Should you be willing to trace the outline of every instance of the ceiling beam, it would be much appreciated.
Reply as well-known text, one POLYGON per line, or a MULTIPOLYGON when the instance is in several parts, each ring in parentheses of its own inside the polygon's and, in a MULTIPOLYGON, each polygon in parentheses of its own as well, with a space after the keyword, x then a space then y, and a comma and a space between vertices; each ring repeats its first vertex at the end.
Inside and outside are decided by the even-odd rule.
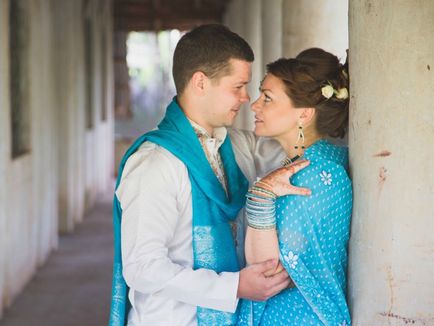
POLYGON ((175 29, 186 30, 198 25, 206 23, 217 23, 222 21, 226 0, 204 0, 200 1, 196 0, 183 0, 167 1, 147 0, 143 1, 123 0, 118 0, 114 2, 114 24, 115 30, 122 31, 151 31, 170 29, 175 29))

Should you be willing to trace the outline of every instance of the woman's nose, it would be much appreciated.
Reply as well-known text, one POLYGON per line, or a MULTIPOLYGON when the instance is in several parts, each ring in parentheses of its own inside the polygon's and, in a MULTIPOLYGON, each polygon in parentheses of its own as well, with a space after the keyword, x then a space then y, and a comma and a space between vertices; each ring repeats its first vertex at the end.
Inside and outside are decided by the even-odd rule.
POLYGON ((259 103, 259 99, 256 100, 256 101, 251 104, 251 107, 252 111, 257 112, 260 108, 259 103))

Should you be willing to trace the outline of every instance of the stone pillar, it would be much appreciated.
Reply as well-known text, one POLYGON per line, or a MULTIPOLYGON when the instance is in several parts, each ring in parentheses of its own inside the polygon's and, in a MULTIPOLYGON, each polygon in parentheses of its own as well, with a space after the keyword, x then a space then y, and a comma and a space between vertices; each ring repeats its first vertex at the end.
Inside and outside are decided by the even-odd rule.
POLYGON ((244 7, 245 0, 230 0, 228 4, 224 13, 223 22, 226 25, 233 31, 239 35, 244 36, 244 22, 245 16, 238 13, 244 12, 245 8, 244 7))
MULTIPOLYGON (((258 89, 263 73, 262 46, 262 16, 261 12, 262 4, 262 0, 232 0, 229 4, 225 13, 224 22, 229 28, 240 35, 249 43, 253 50, 255 56, 255 60, 252 66, 252 77, 251 82, 248 87, 249 94, 252 102, 258 95, 258 89)), ((234 126, 243 129, 253 129, 253 115, 250 109, 250 105, 244 105, 235 122, 234 126)))
POLYGON ((434 117, 433 103, 434 85, 434 2, 430 0, 411 1, 399 0, 372 1, 368 0, 351 0, 350 5, 350 68, 351 90, 350 127, 349 141, 351 169, 354 188, 354 204, 350 245, 349 284, 349 295, 354 325, 434 325, 434 175, 433 171, 434 117))
MULTIPOLYGON (((255 56, 255 60, 252 66, 252 76, 251 81, 248 87, 251 102, 255 100, 259 94, 258 88, 262 79, 263 75, 262 44, 262 30, 263 26, 262 21, 262 0, 246 0, 244 4, 244 33, 245 38, 252 48, 255 56)), ((245 105, 242 112, 242 124, 240 127, 244 129, 252 130, 254 126, 254 116, 250 108, 250 105, 245 105)))
POLYGON ((346 57, 345 51, 348 47, 348 0, 317 0, 313 1, 299 0, 283 0, 283 54, 287 57, 293 57, 306 48, 315 47, 319 47, 325 50, 333 53, 342 58, 346 57))
POLYGON ((55 67, 55 98, 57 110, 58 128, 59 192, 59 231, 64 232, 72 232, 76 222, 82 219, 84 208, 84 191, 85 153, 84 143, 85 129, 85 98, 84 57, 83 42, 84 35, 82 23, 83 19, 82 14, 84 10, 81 1, 65 2, 53 1, 53 19, 54 43, 53 63, 55 67))
POLYGON ((265 65, 269 63, 274 61, 282 56, 282 18, 283 0, 271 0, 267 1, 263 1, 262 8, 262 59, 263 71, 265 74, 265 65))
POLYGON ((131 94, 129 84, 129 79, 128 68, 126 60, 127 52, 127 46, 126 44, 128 33, 123 31, 115 31, 114 34, 114 57, 115 89, 115 117, 118 119, 129 119, 132 117, 131 104, 131 94))
MULTIPOLYGON (((6 69, 8 65, 8 50, 6 46, 1 46, 0 51, 0 107, 3 109, 0 109, 0 180, 4 180, 7 172, 6 167, 7 157, 9 157, 9 146, 6 145, 11 141, 9 137, 10 133, 9 124, 10 124, 9 111, 2 108, 9 108, 9 102, 8 98, 9 92, 9 85, 7 82, 9 77, 6 69)), ((6 190, 3 185, 0 189, 0 298, 3 302, 5 297, 5 268, 7 260, 6 256, 6 240, 7 236, 6 221, 6 190)), ((0 44, 8 44, 8 19, 9 8, 5 1, 0 1, 0 44)), ((0 319, 3 314, 3 303, 0 302, 0 319)))

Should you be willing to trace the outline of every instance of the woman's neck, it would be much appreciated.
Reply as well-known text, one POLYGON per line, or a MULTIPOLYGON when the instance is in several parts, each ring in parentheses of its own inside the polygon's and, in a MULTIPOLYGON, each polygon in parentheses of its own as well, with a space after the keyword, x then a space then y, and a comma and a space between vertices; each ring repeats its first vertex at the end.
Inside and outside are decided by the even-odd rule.
POLYGON ((283 148, 288 157, 291 158, 299 156, 299 157, 303 156, 305 150, 314 143, 319 140, 323 137, 315 131, 310 128, 305 128, 304 133, 304 145, 302 145, 302 140, 300 139, 297 145, 298 133, 298 129, 295 134, 287 135, 276 139, 280 144, 283 148))

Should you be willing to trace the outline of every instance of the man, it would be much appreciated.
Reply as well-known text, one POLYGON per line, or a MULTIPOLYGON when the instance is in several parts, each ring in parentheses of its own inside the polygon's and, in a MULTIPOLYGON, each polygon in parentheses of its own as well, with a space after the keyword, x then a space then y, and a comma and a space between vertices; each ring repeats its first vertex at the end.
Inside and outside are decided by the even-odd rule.
POLYGON ((177 95, 167 109, 166 115, 157 130, 144 135, 129 149, 121 164, 115 199, 115 257, 111 325, 121 325, 126 318, 129 325, 228 325, 236 323, 238 298, 265 300, 288 286, 289 280, 285 271, 266 279, 264 272, 276 267, 277 261, 269 261, 239 270, 239 266, 231 230, 231 226, 243 205, 248 183, 236 163, 226 128, 232 124, 242 104, 249 102, 247 85, 251 77, 251 63, 254 58, 251 48, 242 38, 221 25, 203 25, 184 35, 176 47, 173 60, 173 74, 177 95), (125 309, 129 301, 131 310, 125 309))

